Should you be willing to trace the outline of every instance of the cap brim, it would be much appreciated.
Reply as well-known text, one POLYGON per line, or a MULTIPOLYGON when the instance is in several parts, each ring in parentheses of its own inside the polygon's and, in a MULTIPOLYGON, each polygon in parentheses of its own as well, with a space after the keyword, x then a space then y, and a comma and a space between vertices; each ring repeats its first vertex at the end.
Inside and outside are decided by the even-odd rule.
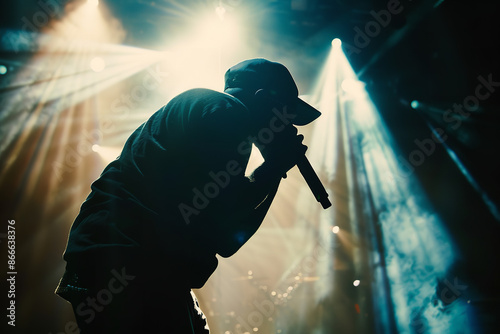
POLYGON ((302 125, 306 125, 310 123, 316 119, 321 115, 321 112, 307 103, 303 100, 297 97, 297 103, 295 108, 296 112, 296 117, 292 121, 293 124, 301 126, 302 125))

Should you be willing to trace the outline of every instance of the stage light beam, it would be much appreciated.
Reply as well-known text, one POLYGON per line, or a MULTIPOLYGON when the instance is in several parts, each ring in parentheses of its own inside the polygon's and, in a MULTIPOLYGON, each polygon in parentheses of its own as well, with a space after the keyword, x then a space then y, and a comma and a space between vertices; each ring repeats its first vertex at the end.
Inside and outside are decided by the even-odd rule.
POLYGON ((87 0, 87 6, 91 8, 95 8, 99 6, 99 0, 87 0))
POLYGON ((212 14, 207 16, 200 20, 200 22, 197 28, 198 43, 203 46, 207 47, 214 46, 220 46, 220 47, 228 45, 238 37, 239 27, 235 20, 225 16, 225 10, 218 9, 216 17, 212 14))
POLYGON ((225 7, 221 6, 217 6, 219 7, 216 7, 215 11, 220 20, 224 20, 226 11, 225 7))
MULTIPOLYGON (((311 94, 313 103, 323 112, 321 121, 313 123, 314 128, 308 157, 313 166, 321 166, 324 178, 336 185, 332 190, 343 195, 336 197, 336 208, 344 208, 348 214, 337 215, 325 210, 325 220, 343 228, 343 234, 349 233, 354 241, 366 238, 375 245, 381 245, 385 251, 377 255, 384 258, 385 265, 383 269, 377 267, 379 263, 376 259, 364 262, 363 258, 350 248, 338 243, 345 252, 353 254, 353 265, 360 274, 367 272, 377 278, 373 294, 378 318, 385 318, 379 322, 391 332, 392 326, 400 332, 408 331, 408 318, 413 310, 418 309, 429 330, 442 332, 459 322, 463 308, 457 304, 453 311, 437 316, 439 305, 425 304, 435 293, 437 280, 455 260, 454 245, 438 216, 433 211, 416 179, 403 173, 398 156, 398 151, 388 127, 353 70, 341 48, 339 42, 335 40, 316 86, 311 94), (373 237, 375 233, 362 234, 360 227, 381 230, 381 237, 373 237), (373 208, 373 217, 363 211, 368 201, 373 208), (358 95, 351 92, 364 93, 358 95)), ((322 300, 331 293, 326 286, 318 290, 317 300, 322 300)), ((360 286, 360 279, 352 281, 353 286, 360 286)), ((422 107, 414 101, 412 107, 422 107)), ((323 275, 329 274, 325 265, 323 275)))
POLYGON ((168 49, 174 55, 168 65, 174 67, 173 76, 177 76, 181 79, 176 82, 174 91, 179 92, 192 88, 197 87, 207 88, 217 90, 222 90, 220 77, 223 77, 225 71, 224 60, 228 53, 232 53, 240 48, 243 40, 241 29, 240 19, 233 15, 234 13, 228 13, 224 7, 220 6, 200 14, 196 19, 193 19, 191 28, 178 37, 178 42, 172 44, 168 49))
POLYGON ((361 81, 357 80, 353 78, 347 78, 342 81, 342 82, 341 86, 343 91, 349 96, 353 98, 356 97, 360 97, 366 94, 365 88, 365 84, 361 81))

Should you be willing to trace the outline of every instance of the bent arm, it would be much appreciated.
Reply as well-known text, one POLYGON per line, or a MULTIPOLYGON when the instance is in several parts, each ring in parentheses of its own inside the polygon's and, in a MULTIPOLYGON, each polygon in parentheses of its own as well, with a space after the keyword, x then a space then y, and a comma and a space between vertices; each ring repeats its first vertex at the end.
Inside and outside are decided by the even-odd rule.
POLYGON ((223 190, 217 198, 212 201, 210 209, 206 211, 205 222, 199 229, 200 242, 205 244, 210 249, 224 257, 228 257, 232 255, 245 243, 252 237, 261 225, 276 195, 281 179, 286 173, 291 168, 296 164, 298 157, 303 156, 307 148, 302 143, 303 135, 295 136, 296 132, 292 131, 288 145, 282 145, 273 148, 268 145, 267 150, 260 149, 266 159, 262 165, 255 169, 249 179, 240 174, 232 179, 229 186, 223 190))
POLYGON ((216 242, 217 246, 217 253, 224 257, 228 257, 234 254, 244 244, 251 238, 260 227, 275 197, 283 174, 277 172, 267 163, 265 162, 255 170, 244 186, 242 185, 238 203, 234 208, 233 214, 222 221, 220 225, 223 230, 220 234, 222 238, 216 242))

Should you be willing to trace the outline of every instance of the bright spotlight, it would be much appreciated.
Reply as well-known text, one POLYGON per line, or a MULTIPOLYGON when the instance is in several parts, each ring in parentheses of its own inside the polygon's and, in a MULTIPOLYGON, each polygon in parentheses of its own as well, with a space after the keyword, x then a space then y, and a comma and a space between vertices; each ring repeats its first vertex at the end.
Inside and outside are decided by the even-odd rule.
POLYGON ((90 67, 93 71, 97 73, 103 71, 106 65, 104 60, 100 57, 96 57, 92 59, 90 63, 90 67))
POLYGON ((87 5, 90 7, 98 7, 99 3, 99 0, 87 0, 87 5))
POLYGON ((360 285, 360 280, 354 280, 353 282, 353 286, 355 286, 356 287, 360 285))
POLYGON ((412 105, 410 106, 414 109, 417 109, 418 108, 420 104, 417 100, 413 100, 410 105, 412 105))
POLYGON ((339 226, 335 226, 332 228, 332 232, 335 234, 337 234, 338 233, 340 229, 339 226))
POLYGON ((226 14, 226 9, 222 6, 217 6, 215 10, 216 13, 220 20, 224 20, 225 12, 226 14))
POLYGON ((0 75, 5 75, 8 71, 7 67, 3 65, 0 65, 0 75))
MULTIPOLYGON (((200 45, 218 45, 220 46, 232 43, 237 38, 239 31, 239 27, 236 21, 224 17, 225 9, 217 11, 218 19, 212 15, 208 15, 201 19, 198 24, 197 31, 198 38, 200 45)), ((222 6, 217 8, 223 8, 222 6)))
POLYGON ((342 43, 340 39, 338 38, 334 38, 336 39, 333 39, 331 43, 332 47, 340 47, 342 43))

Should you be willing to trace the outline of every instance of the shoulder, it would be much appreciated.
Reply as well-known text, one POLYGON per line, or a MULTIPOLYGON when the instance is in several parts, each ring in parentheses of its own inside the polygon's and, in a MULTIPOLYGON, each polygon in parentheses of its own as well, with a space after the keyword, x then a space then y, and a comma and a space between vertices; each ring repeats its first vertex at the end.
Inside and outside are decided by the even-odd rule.
POLYGON ((236 98, 226 93, 203 88, 195 88, 183 92, 171 99, 168 104, 164 106, 162 112, 169 125, 181 126, 186 129, 199 126, 210 126, 212 122, 219 124, 224 119, 223 123, 242 122, 246 122, 250 113, 243 103, 236 98))
POLYGON ((179 104, 194 106, 204 106, 208 108, 215 106, 217 107, 232 108, 247 110, 243 103, 236 98, 229 94, 209 89, 203 88, 194 88, 183 92, 178 95, 171 100, 169 104, 173 103, 174 104, 181 103, 179 104))

